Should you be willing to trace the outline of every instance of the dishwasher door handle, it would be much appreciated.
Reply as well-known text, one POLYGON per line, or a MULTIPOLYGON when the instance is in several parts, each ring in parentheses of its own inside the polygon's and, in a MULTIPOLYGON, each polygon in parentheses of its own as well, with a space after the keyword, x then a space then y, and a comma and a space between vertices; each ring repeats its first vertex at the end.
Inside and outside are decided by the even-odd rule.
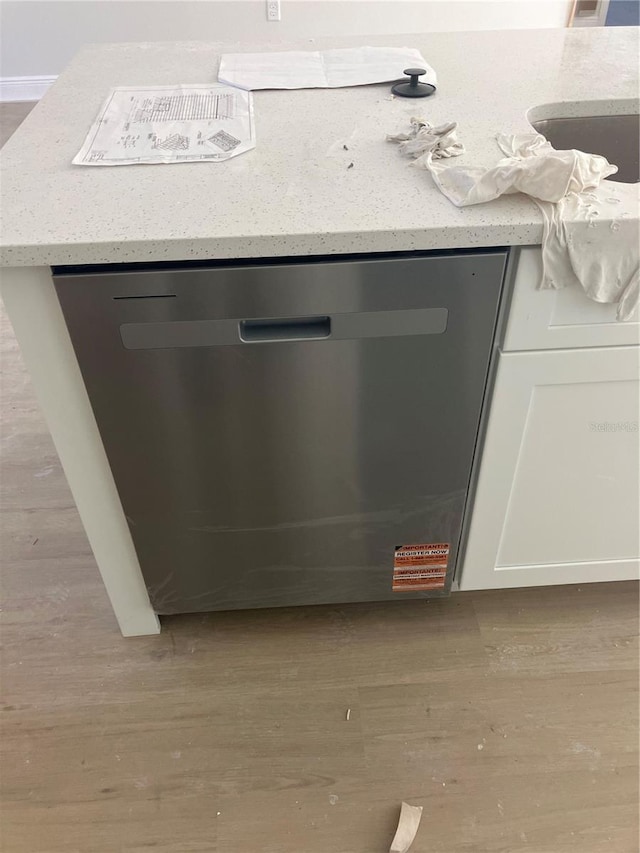
POLYGON ((253 319, 240 321, 239 326, 240 339, 245 342, 257 342, 315 340, 329 337, 331 333, 331 322, 328 316, 269 319, 253 319))
POLYGON ((333 314, 278 318, 191 320, 125 323, 120 326, 121 340, 126 349, 186 348, 285 342, 358 340, 357 339, 398 337, 414 335, 437 335, 446 332, 448 317, 448 308, 438 307, 333 314))

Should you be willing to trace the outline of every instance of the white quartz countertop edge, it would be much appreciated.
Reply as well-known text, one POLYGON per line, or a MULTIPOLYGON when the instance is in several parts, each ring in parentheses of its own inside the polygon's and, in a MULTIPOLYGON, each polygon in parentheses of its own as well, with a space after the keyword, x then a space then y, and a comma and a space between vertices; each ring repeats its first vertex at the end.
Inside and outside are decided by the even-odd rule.
MULTIPOLYGON (((156 83, 176 82, 174 67, 183 53, 188 60, 181 82, 195 82, 221 49, 219 45, 192 44, 102 45, 83 50, 3 150, 1 266, 41 266, 374 253, 541 244, 543 220, 534 202, 518 194, 460 211, 441 195, 426 172, 412 167, 392 145, 381 146, 385 133, 414 113, 457 119, 468 152, 459 163, 489 165, 500 158, 491 130, 520 133, 532 130, 528 121, 561 116, 610 115, 638 112, 636 69, 619 80, 603 73, 596 86, 585 80, 589 58, 616 47, 626 59, 637 43, 637 34, 601 32, 551 31, 376 37, 368 42, 401 44, 410 39, 436 65, 439 76, 447 80, 447 44, 477 45, 478 56, 508 38, 513 41, 512 58, 524 44, 544 63, 547 53, 558 68, 537 86, 526 82, 532 71, 524 66, 505 88, 494 118, 473 107, 472 94, 465 94, 474 69, 449 71, 457 86, 447 101, 447 89, 429 104, 390 102, 386 85, 353 89, 257 93, 258 149, 225 163, 170 166, 76 167, 69 165, 110 85, 139 84, 141 69, 161 67, 156 83), (300 124, 300 138, 291 143, 290 158, 274 162, 267 157, 296 132, 296 125, 281 129, 274 112, 311 103, 321 106, 300 124), (575 46, 585 51, 585 69, 569 68, 575 46), (233 198, 236 185, 249 197, 248 188, 255 188, 256 198, 233 198), (336 103, 335 118, 319 118, 328 105, 336 103), (50 138, 45 157, 38 158, 46 134, 50 138), (118 76, 104 71, 128 63, 118 76), (130 204, 131 224, 121 221, 130 204), (305 199, 310 198, 313 209, 305 216, 305 199), (164 210, 156 210, 153 200, 155 192, 164 210), (319 122, 316 137, 308 122, 319 122), (350 114, 366 116, 350 124, 350 114), (201 181, 213 181, 210 193, 201 181), (351 158, 356 168, 345 172, 351 158), (504 102, 512 87, 512 102, 504 102), (365 210, 371 196, 372 211, 365 210)), ((616 184, 630 204, 627 215, 638 218, 638 185, 616 184)), ((500 56, 483 60, 494 65, 475 71, 487 80, 500 73, 500 56)), ((611 56, 612 67, 619 67, 620 56, 611 56)))

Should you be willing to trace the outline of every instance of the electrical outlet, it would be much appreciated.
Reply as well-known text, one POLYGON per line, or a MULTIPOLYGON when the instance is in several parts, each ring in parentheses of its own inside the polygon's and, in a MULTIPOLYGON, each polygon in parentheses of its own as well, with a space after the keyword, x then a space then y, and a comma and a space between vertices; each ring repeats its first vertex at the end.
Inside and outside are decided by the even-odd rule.
POLYGON ((267 21, 280 21, 281 17, 280 0, 267 0, 266 4, 267 8, 267 21))

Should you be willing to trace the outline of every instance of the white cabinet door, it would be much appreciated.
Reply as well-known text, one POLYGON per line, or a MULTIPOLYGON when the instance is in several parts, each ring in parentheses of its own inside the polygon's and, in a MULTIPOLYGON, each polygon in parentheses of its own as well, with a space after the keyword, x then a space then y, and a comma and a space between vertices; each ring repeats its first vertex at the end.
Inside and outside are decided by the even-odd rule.
POLYGON ((522 353, 504 353, 500 356, 468 538, 459 579, 461 590, 626 579, 638 577, 640 546, 639 369, 640 347, 612 347, 608 348, 522 353))
POLYGON ((634 345, 640 342, 640 318, 637 310, 631 319, 623 322, 616 319, 617 305, 594 302, 576 285, 556 290, 540 290, 539 285, 542 275, 542 258, 540 247, 527 247, 518 251, 516 270, 503 349, 509 351, 634 345))

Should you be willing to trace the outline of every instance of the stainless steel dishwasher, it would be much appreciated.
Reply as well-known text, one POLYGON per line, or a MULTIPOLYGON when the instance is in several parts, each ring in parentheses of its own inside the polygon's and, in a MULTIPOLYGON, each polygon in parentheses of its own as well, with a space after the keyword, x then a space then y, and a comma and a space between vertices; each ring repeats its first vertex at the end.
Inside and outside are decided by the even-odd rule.
POLYGON ((455 567, 507 255, 504 250, 363 257, 54 269, 55 284, 154 608, 160 614, 240 608, 395 599, 447 594, 455 567))

